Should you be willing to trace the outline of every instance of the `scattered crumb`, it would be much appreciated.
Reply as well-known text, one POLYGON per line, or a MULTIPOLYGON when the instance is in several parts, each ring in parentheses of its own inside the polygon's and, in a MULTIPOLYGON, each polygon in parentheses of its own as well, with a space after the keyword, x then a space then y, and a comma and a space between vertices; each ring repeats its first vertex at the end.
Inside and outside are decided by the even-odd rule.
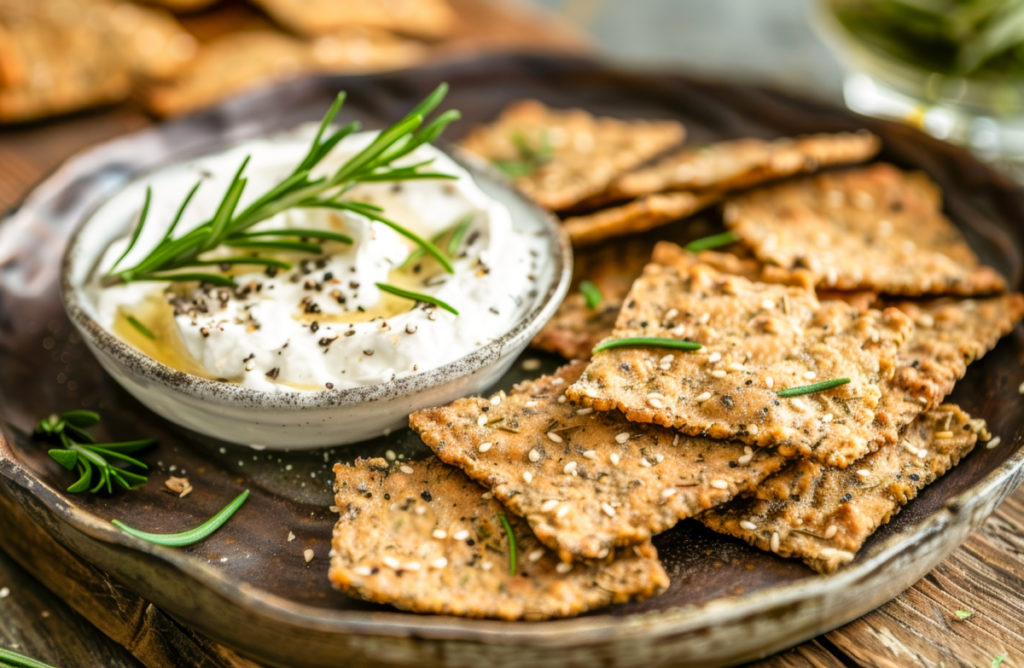
POLYGON ((193 488, 188 478, 171 476, 164 483, 165 490, 176 495, 180 498, 183 498, 193 491, 193 488))
POLYGON ((312 561, 315 555, 314 550, 308 548, 304 551, 303 555, 306 563, 308 563, 312 561))
POLYGON ((294 541, 296 538, 295 534, 293 532, 289 531, 287 538, 287 541, 290 542, 294 541))
POLYGON ((536 358, 529 358, 524 360, 521 365, 523 370, 528 371, 535 371, 539 369, 541 365, 541 361, 536 358))
POLYGON ((8 597, 10 594, 10 589, 7 587, 3 587, 1 588, 0 589, 0 599, 8 597))

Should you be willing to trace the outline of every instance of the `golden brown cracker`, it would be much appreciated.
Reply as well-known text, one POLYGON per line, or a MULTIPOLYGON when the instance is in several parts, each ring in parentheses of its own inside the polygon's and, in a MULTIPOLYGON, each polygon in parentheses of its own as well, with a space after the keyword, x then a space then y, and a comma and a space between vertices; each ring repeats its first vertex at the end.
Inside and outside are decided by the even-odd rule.
POLYGON ((458 17, 446 0, 374 0, 370 2, 356 2, 344 0, 254 0, 255 4, 264 10, 275 20, 294 32, 308 36, 318 36, 353 27, 373 28, 428 39, 439 39, 448 35, 457 24, 458 17))
POLYGON ((571 238, 574 246, 586 246, 608 239, 642 232, 690 216, 711 206, 721 200, 721 194, 714 192, 699 193, 683 192, 672 192, 644 196, 628 203, 565 219, 563 223, 571 238))
POLYGON ((873 290, 888 294, 912 296, 946 294, 966 296, 1004 291, 1006 281, 992 269, 982 265, 953 223, 942 214, 939 190, 924 174, 904 172, 888 164, 876 164, 865 167, 826 173, 748 192, 729 201, 725 206, 724 221, 762 262, 786 268, 804 267, 814 274, 816 283, 824 287, 845 290, 873 290))
POLYGON ((922 415, 906 429, 899 443, 888 444, 843 470, 807 460, 795 462, 759 485, 755 494, 736 500, 701 515, 700 520, 712 530, 740 538, 760 549, 786 557, 799 558, 819 573, 831 573, 854 558, 869 536, 894 515, 922 489, 958 463, 975 445, 982 426, 955 405, 945 405, 922 415))
POLYGON ((573 616, 589 610, 659 593, 669 582, 650 542, 619 549, 605 559, 563 564, 535 538, 524 521, 506 511, 491 495, 456 469, 433 459, 389 465, 385 459, 357 460, 353 466, 336 465, 335 505, 340 516, 334 529, 329 577, 334 586, 353 596, 417 612, 515 620, 573 616), (500 518, 508 520, 515 544, 515 568, 511 571, 513 547, 500 518))
POLYGON ((493 492, 497 499, 526 520, 539 540, 556 550, 564 561, 607 556, 615 547, 645 541, 679 522, 753 487, 784 464, 782 456, 738 443, 690 437, 657 426, 629 423, 620 415, 578 408, 565 400, 563 389, 578 378, 586 363, 574 362, 559 369, 555 374, 518 385, 513 392, 486 398, 462 398, 447 406, 419 411, 410 417, 410 424, 443 461, 456 466, 493 492))
POLYGON ((624 120, 595 116, 581 109, 554 110, 532 99, 510 105, 492 124, 476 128, 461 143, 462 148, 504 168, 524 192, 543 206, 558 211, 565 210, 600 191, 615 177, 680 142, 684 135, 683 125, 674 121, 624 120))

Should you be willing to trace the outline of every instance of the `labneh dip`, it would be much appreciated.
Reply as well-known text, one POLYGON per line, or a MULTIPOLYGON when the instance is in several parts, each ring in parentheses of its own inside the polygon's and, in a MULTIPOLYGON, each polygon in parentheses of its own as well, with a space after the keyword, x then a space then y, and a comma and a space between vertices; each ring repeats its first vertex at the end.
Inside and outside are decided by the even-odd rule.
MULTIPOLYGON (((235 265, 230 271, 237 289, 189 282, 142 282, 103 287, 97 277, 87 286, 102 325, 153 358, 179 370, 256 389, 284 391, 338 389, 375 384, 444 365, 505 334, 522 314, 543 240, 516 230, 507 208, 484 193, 465 170, 439 150, 426 144, 395 164, 411 164, 433 159, 430 169, 456 178, 358 184, 345 197, 383 207, 383 214, 450 253, 453 274, 392 228, 353 212, 328 209, 291 208, 254 226, 251 231, 281 228, 327 230, 350 236, 353 243, 326 242, 321 255, 275 252, 272 256, 293 263, 290 270, 235 265), (459 313, 381 291, 379 282, 442 300, 459 313)), ((160 240, 183 197, 199 177, 204 180, 178 227, 179 235, 211 218, 240 160, 251 154, 246 172, 249 182, 240 207, 290 174, 306 150, 313 129, 305 128, 287 134, 249 142, 218 154, 171 166, 122 191, 93 214, 120 225, 135 218, 146 184, 153 186, 150 217, 126 262, 131 263, 160 240)), ((376 133, 368 132, 347 137, 317 167, 313 176, 330 173, 371 141, 376 133)), ((93 276, 105 274, 128 244, 123 237, 109 246, 93 276)), ((250 252, 220 248, 206 258, 250 252)))

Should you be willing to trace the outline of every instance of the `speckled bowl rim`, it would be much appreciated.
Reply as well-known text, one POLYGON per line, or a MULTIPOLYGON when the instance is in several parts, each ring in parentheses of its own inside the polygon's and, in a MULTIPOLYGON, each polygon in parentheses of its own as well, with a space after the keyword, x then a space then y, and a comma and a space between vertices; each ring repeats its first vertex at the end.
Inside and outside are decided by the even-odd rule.
MULTIPOLYGON (((351 406, 412 395, 474 373, 499 357, 504 349, 526 344, 553 315, 568 291, 572 273, 572 247, 568 234, 555 216, 535 203, 490 165, 443 142, 433 144, 473 176, 489 180, 508 197, 515 200, 534 216, 550 251, 549 259, 555 262, 550 283, 537 289, 533 306, 496 339, 448 363, 382 383, 355 387, 309 391, 267 391, 248 388, 229 382, 212 380, 170 367, 143 353, 102 326, 82 308, 80 290, 72 285, 70 276, 74 253, 78 248, 80 238, 96 210, 132 184, 154 172, 185 160, 223 151, 247 139, 246 138, 211 144, 197 155, 195 151, 172 152, 105 196, 77 222, 62 254, 60 274, 60 299, 68 317, 91 343, 90 350, 96 356, 107 355, 130 372, 156 381, 172 392, 220 404, 246 408, 309 409, 351 406)), ((161 132, 164 126, 158 125, 98 145, 79 155, 83 157, 102 154, 107 147, 161 132)), ((248 140, 289 131, 278 127, 252 136, 248 140)), ((96 261, 90 258, 78 262, 96 261)))

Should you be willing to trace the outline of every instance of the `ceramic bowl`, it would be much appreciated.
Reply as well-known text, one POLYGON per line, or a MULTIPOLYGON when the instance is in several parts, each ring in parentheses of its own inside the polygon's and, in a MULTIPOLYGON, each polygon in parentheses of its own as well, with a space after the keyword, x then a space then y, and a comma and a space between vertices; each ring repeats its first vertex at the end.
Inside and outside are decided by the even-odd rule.
POLYGON ((484 391, 501 377, 553 313, 565 295, 571 278, 571 244, 555 218, 524 196, 493 169, 479 161, 449 150, 449 155, 462 165, 485 193, 508 208, 517 229, 537 238, 547 257, 538 263, 535 286, 509 329, 489 343, 449 363, 388 382, 352 388, 315 391, 264 391, 200 377, 164 365, 119 338, 99 323, 96 306, 85 288, 100 258, 112 241, 125 235, 127 230, 98 216, 86 216, 72 236, 62 262, 61 293, 66 312, 95 357, 112 378, 152 411, 182 426, 208 436, 261 449, 304 449, 350 444, 378 436, 404 425, 410 412, 484 391))

